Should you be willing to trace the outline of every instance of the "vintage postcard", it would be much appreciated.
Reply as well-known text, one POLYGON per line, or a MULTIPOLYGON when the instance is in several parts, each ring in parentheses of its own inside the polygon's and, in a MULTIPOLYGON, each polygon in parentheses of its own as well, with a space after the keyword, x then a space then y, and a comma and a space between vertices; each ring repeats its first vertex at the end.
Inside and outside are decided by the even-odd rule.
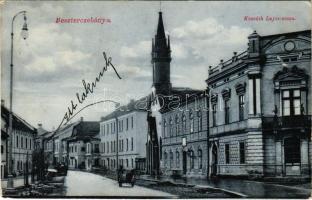
POLYGON ((311 130, 311 2, 306 1, 36 1, 5 1, 1 3, 1 187, 2 197, 19 198, 240 198, 309 198, 311 193, 312 153, 311 130))

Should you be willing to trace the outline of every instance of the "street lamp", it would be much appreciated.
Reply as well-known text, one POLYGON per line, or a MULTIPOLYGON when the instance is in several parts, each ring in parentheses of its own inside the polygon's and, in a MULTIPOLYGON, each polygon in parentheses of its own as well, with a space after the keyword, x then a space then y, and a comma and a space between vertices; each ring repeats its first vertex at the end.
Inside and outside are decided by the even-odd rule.
POLYGON ((28 37, 28 30, 26 21, 27 19, 25 13, 24 14, 24 24, 22 30, 21 35, 25 41, 28 37))
POLYGON ((13 49, 14 29, 14 22, 16 17, 22 14, 24 15, 24 24, 22 29, 22 33, 21 33, 24 40, 26 40, 28 36, 27 20, 26 15, 26 11, 21 11, 14 15, 14 16, 12 20, 11 27, 11 55, 10 74, 10 102, 9 121, 9 131, 8 129, 9 134, 8 153, 8 164, 7 162, 8 170, 8 171, 7 191, 14 191, 13 174, 12 176, 13 169, 12 150, 12 141, 13 131, 12 127, 13 117, 12 111, 13 91, 13 49))

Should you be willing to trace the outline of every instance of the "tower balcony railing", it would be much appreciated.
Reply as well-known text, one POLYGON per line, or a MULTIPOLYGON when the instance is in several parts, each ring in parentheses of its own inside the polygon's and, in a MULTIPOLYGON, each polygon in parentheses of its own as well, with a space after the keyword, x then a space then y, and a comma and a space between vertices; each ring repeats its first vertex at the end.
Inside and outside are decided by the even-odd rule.
POLYGON ((295 129, 293 128, 302 129, 310 129, 311 127, 311 115, 298 115, 294 116, 280 116, 266 117, 262 117, 262 127, 263 129, 272 130, 278 130, 295 129))

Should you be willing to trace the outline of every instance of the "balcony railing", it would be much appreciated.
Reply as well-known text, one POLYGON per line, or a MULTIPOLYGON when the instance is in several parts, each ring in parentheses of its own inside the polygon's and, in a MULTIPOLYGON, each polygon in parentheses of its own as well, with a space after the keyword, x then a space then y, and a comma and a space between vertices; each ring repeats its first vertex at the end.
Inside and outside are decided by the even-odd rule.
POLYGON ((263 117, 262 120, 262 125, 263 129, 267 129, 271 130, 276 129, 276 130, 280 129, 284 129, 299 128, 307 129, 311 128, 311 116, 309 115, 300 115, 296 116, 284 116, 280 117, 276 116, 272 117, 263 117))
POLYGON ((248 53, 249 52, 245 51, 241 53, 224 62, 221 63, 215 67, 209 70, 209 75, 211 75, 218 72, 223 70, 225 68, 231 65, 231 64, 237 62, 235 61, 239 61, 244 57, 248 55, 248 53))
POLYGON ((224 124, 216 126, 210 127, 210 135, 214 135, 221 134, 228 132, 240 131, 246 129, 248 127, 247 120, 243 120, 245 121, 240 121, 232 122, 228 124, 224 124))

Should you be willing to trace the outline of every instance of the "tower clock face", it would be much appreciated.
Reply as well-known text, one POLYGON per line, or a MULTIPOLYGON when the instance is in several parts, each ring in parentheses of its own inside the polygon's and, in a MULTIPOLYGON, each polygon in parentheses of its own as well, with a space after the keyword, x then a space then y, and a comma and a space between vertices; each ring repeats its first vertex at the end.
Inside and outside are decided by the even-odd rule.
POLYGON ((291 51, 295 49, 295 43, 293 41, 289 41, 285 43, 284 47, 286 51, 291 51))

